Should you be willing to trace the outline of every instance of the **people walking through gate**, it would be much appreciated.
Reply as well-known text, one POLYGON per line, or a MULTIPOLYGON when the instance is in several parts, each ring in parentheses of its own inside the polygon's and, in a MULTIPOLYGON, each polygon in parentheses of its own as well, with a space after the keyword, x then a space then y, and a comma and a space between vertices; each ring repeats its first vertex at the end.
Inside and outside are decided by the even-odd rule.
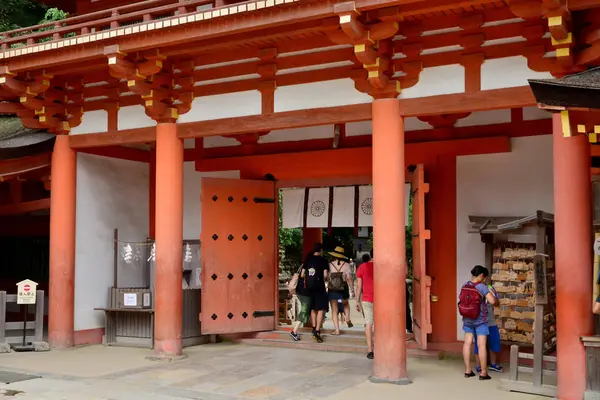
POLYGON ((489 333, 488 320, 488 310, 485 300, 494 305, 497 304, 497 300, 484 282, 489 274, 488 270, 484 267, 480 265, 476 265, 471 271, 472 279, 465 283, 461 289, 459 296, 458 310, 463 318, 463 331, 465 332, 463 350, 463 355, 465 366, 465 379, 476 376, 471 367, 471 349, 476 336, 480 355, 481 367, 480 380, 487 380, 491 379, 487 370, 487 338, 489 333))
MULTIPOLYGON (((498 365, 496 361, 497 357, 501 350, 501 341, 500 334, 496 319, 494 315, 494 305, 488 302, 487 305, 489 334, 487 342, 488 358, 489 363, 488 365, 488 369, 496 372, 504 372, 503 367, 498 365)), ((481 371, 481 359, 478 355, 479 351, 478 346, 478 341, 475 339, 474 353, 477 357, 478 365, 476 369, 479 374, 481 371)), ((498 295, 492 285, 487 282, 488 289, 493 296, 497 299, 498 295)))
POLYGON ((306 325, 308 322, 311 315, 311 297, 304 284, 305 280, 305 276, 303 272, 304 263, 299 270, 299 275, 297 285, 295 291, 296 297, 300 303, 300 310, 297 318, 293 326, 293 330, 289 333, 294 341, 299 341, 300 339, 298 332, 301 325, 306 325))
POLYGON ((364 262, 360 265, 356 274, 357 280, 357 288, 356 292, 357 296, 357 303, 356 310, 363 313, 365 322, 365 334, 367 345, 367 358, 374 359, 373 342, 374 308, 374 297, 373 274, 373 269, 374 263, 372 259, 373 255, 373 250, 371 250, 371 256, 365 254, 362 258, 364 262))
MULTIPOLYGON (((329 265, 329 272, 328 295, 330 303, 331 314, 335 330, 331 335, 340 335, 340 325, 338 315, 338 301, 348 300, 350 296, 350 286, 353 290, 352 276, 351 278, 350 267, 346 260, 343 247, 337 246, 335 250, 329 253, 334 259, 329 265)), ((344 306, 345 315, 349 327, 353 326, 350 319, 349 304, 347 314, 344 306)))
MULTIPOLYGON (((328 277, 328 262, 322 255, 322 243, 316 243, 313 249, 313 253, 307 257, 302 267, 301 275, 303 286, 302 291, 310 302, 310 312, 313 329, 313 337, 319 344, 323 342, 320 332, 324 314, 328 304, 328 300, 325 283, 328 277)), ((299 340, 296 328, 293 336, 294 340, 299 340)))

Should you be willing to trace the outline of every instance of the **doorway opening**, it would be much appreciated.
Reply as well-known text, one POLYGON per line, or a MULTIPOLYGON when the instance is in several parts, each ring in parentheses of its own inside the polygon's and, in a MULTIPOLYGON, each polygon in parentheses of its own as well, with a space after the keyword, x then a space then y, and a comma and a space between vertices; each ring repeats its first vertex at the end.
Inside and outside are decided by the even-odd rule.
MULTIPOLYGON (((347 302, 343 301, 335 311, 330 306, 324 319, 323 328, 325 332, 334 331, 332 312, 338 311, 339 325, 343 334, 347 332, 352 337, 364 334, 364 316, 361 311, 357 311, 356 280, 356 273, 363 262, 363 255, 368 255, 373 247, 373 233, 372 222, 367 226, 357 226, 356 210, 352 210, 354 226, 330 226, 333 219, 331 215, 327 218, 329 226, 315 228, 306 226, 307 218, 303 215, 298 217, 299 213, 311 213, 311 204, 307 204, 308 190, 315 190, 332 193, 336 189, 349 189, 346 193, 358 193, 355 186, 348 187, 291 188, 279 189, 279 325, 280 329, 289 329, 298 317, 299 309, 299 302, 290 292, 287 284, 298 271, 304 260, 311 252, 316 242, 322 243, 325 257, 331 259, 328 253, 339 247, 344 248, 344 254, 350 266, 353 287, 350 291, 352 295, 347 302), (350 310, 350 324, 348 324, 347 312, 348 306, 350 310), (299 196, 305 204, 299 205, 299 196), (293 208, 291 212, 286 207, 293 208), (342 312, 346 307, 346 313, 342 312)), ((412 247, 413 239, 412 216, 412 192, 407 187, 407 221, 405 229, 406 241, 406 260, 407 268, 406 285, 400 290, 407 290, 407 333, 412 340, 412 303, 413 261, 412 247)), ((344 202, 360 206, 368 203, 372 208, 372 196, 367 202, 364 196, 344 202)), ((332 214, 336 212, 335 201, 330 199, 323 212, 332 214)), ((310 322, 305 328, 313 329, 310 322)), ((341 220, 338 215, 337 221, 341 220)))

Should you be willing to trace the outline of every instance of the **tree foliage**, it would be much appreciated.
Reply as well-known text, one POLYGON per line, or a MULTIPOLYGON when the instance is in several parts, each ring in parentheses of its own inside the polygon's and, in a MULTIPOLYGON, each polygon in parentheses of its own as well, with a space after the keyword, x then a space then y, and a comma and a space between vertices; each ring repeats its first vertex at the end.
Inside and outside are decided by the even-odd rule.
MULTIPOLYGON (((8 31, 35 25, 44 24, 65 19, 67 18, 69 14, 57 8, 47 8, 44 4, 31 0, 0 0, 0 32, 8 31)), ((20 33, 16 36, 26 35, 35 32, 47 31, 55 28, 51 26, 34 30, 28 30, 20 33)), ((50 40, 50 38, 44 38, 41 42, 50 40)), ((22 44, 15 44, 11 47, 17 47, 22 44)))
POLYGON ((44 17, 47 10, 46 6, 38 2, 31 0, 0 0, 0 31, 6 31, 34 25, 38 24, 44 17))
POLYGON ((280 271, 290 274, 299 267, 302 262, 303 254, 303 236, 302 229, 298 228, 283 228, 283 193, 279 190, 279 251, 280 271))

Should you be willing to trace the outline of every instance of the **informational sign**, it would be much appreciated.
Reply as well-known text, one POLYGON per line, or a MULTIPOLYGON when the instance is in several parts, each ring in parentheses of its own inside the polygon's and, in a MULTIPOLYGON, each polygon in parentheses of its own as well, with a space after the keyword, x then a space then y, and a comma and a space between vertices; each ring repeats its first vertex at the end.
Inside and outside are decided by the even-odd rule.
POLYGON ((124 293, 123 305, 127 307, 136 307, 137 305, 137 294, 135 293, 124 293))
POLYGON ((36 293, 37 283, 28 279, 17 283, 17 304, 36 304, 36 293))

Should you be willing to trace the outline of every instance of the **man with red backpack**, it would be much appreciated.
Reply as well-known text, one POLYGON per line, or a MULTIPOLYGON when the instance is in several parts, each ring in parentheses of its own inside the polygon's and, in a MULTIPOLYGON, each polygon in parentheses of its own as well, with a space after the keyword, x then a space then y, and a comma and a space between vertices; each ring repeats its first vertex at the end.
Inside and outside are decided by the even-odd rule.
POLYGON ((465 283, 461 289, 459 296, 458 310, 463 318, 463 331, 465 332, 463 350, 463 356, 466 369, 464 374, 465 378, 475 377, 475 374, 471 366, 471 351, 475 336, 477 339, 481 368, 480 380, 487 380, 491 379, 487 370, 487 336, 489 335, 488 318, 494 318, 494 316, 489 316, 486 301, 490 304, 496 305, 498 300, 489 290, 486 284, 483 283, 489 275, 488 269, 480 265, 476 265, 471 271, 472 279, 465 283))

